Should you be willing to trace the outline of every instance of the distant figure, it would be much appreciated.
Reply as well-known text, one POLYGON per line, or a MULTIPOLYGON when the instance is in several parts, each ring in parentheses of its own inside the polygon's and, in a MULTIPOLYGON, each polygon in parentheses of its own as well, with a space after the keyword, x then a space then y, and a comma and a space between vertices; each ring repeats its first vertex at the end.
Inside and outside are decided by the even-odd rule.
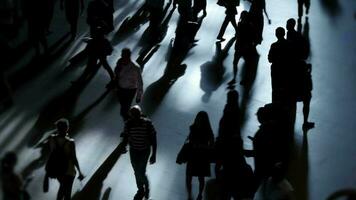
POLYGON ((219 124, 219 133, 215 143, 216 153, 216 160, 215 173, 222 189, 221 199, 226 200, 235 199, 235 200, 252 198, 254 189, 254 178, 252 169, 246 162, 244 157, 243 142, 240 135, 240 123, 239 119, 240 113, 238 102, 239 95, 236 90, 230 90, 227 95, 227 104, 225 105, 224 112, 219 124))
POLYGON ((311 92, 313 87, 312 84, 312 79, 311 74, 312 68, 311 64, 307 64, 305 60, 309 57, 309 50, 308 43, 306 39, 301 33, 295 30, 296 21, 292 18, 287 21, 286 29, 288 30, 287 35, 287 40, 290 46, 291 54, 291 68, 293 75, 293 87, 295 99, 296 102, 299 101, 303 102, 303 113, 304 117, 303 130, 307 130, 312 128, 316 125, 312 122, 309 122, 308 119, 309 114, 311 97, 312 97, 311 92))
POLYGON ((48 21, 48 9, 46 0, 35 0, 33 1, 26 1, 24 2, 25 10, 24 12, 27 19, 28 25, 28 40, 30 44, 34 47, 36 52, 36 56, 39 56, 41 53, 41 45, 43 48, 43 52, 47 52, 48 48, 48 46, 46 36, 47 29, 48 24, 47 19, 48 21))
POLYGON ((107 34, 114 30, 113 19, 113 9, 111 4, 104 0, 91 0, 88 5, 87 12, 87 23, 90 27, 90 31, 92 34, 94 30, 95 32, 95 28, 99 26, 103 27, 104 33, 105 34, 107 34))
POLYGON ((134 63, 131 59, 131 50, 127 48, 124 48, 121 53, 121 58, 117 62, 115 70, 115 75, 116 81, 118 88, 118 96, 121 107, 121 115, 125 121, 128 120, 129 115, 128 114, 129 109, 135 96, 136 96, 136 103, 140 103, 143 93, 143 82, 141 72, 141 70, 138 65, 134 63))
POLYGON ((223 36, 227 27, 229 23, 230 22, 233 26, 236 32, 237 32, 237 25, 235 17, 236 16, 238 12, 236 7, 239 6, 240 2, 240 0, 221 0, 222 7, 223 6, 224 6, 226 10, 225 13, 226 15, 217 37, 217 39, 222 41, 226 39, 223 38, 223 36))
POLYGON ((255 28, 251 23, 250 18, 250 14, 246 11, 242 11, 238 25, 236 35, 235 51, 233 65, 234 70, 234 75, 233 80, 235 80, 237 74, 238 68, 238 63, 242 56, 246 59, 252 55, 255 51, 255 43, 257 35, 256 32, 255 28))
POLYGON ((149 27, 151 31, 151 35, 154 37, 158 37, 159 33, 160 35, 161 24, 164 16, 163 9, 164 4, 164 0, 146 0, 145 5, 146 8, 150 14, 149 15, 149 20, 150 22, 149 27))
POLYGON ((47 13, 45 18, 46 20, 46 25, 45 23, 46 27, 45 27, 46 29, 46 34, 50 34, 51 33, 50 28, 51 23, 53 18, 54 10, 55 0, 45 0, 46 6, 47 8, 46 9, 47 13))
POLYGON ((100 66, 103 66, 104 68, 108 73, 112 83, 114 80, 114 73, 107 61, 107 56, 111 55, 113 48, 112 46, 106 37, 105 38, 104 32, 105 30, 101 27, 97 27, 94 33, 92 33, 92 38, 88 42, 86 49, 88 56, 88 60, 87 65, 81 77, 77 80, 72 82, 74 84, 82 84, 90 80, 96 73, 100 68, 100 66))
POLYGON ((13 152, 7 152, 1 161, 1 180, 2 184, 3 200, 28 200, 30 199, 28 194, 25 190, 25 184, 21 176, 14 171, 15 167, 17 163, 17 155, 13 152))
POLYGON ((304 12, 303 10, 304 6, 306 10, 306 15, 310 14, 309 13, 310 5, 310 0, 297 0, 298 2, 298 18, 299 16, 298 20, 301 20, 302 17, 304 12))
POLYGON ((69 137, 69 123, 67 119, 62 118, 55 123, 57 129, 57 133, 50 136, 48 143, 50 148, 50 152, 48 160, 45 167, 46 171, 45 179, 43 187, 45 193, 48 191, 48 179, 53 178, 57 179, 60 185, 57 195, 57 200, 70 200, 74 179, 76 175, 76 168, 79 173, 78 179, 83 181, 84 177, 80 169, 79 163, 77 159, 76 151, 75 147, 75 143, 73 139, 69 137))
POLYGON ((206 16, 207 14, 206 8, 207 4, 207 1, 205 0, 194 0, 193 3, 194 3, 193 6, 192 11, 193 9, 192 13, 193 11, 193 17, 194 21, 197 21, 198 16, 201 11, 203 11, 203 16, 206 16))
POLYGON ((211 175, 210 168, 210 158, 214 155, 211 155, 214 142, 214 135, 212 131, 208 115, 205 111, 200 111, 197 115, 194 122, 190 127, 190 132, 188 136, 187 141, 190 146, 189 153, 189 157, 187 161, 186 174, 186 186, 188 194, 188 199, 192 199, 192 177, 198 177, 199 183, 199 192, 196 200, 202 200, 203 198, 202 196, 205 184, 205 177, 209 177, 211 175))
POLYGON ((279 26, 276 30, 275 34, 278 40, 276 42, 271 45, 271 47, 269 51, 268 58, 269 62, 272 63, 271 68, 272 93, 272 102, 279 100, 281 97, 280 98, 281 93, 287 91, 286 87, 288 87, 286 84, 288 79, 287 74, 289 61, 288 59, 290 55, 289 50, 289 46, 287 40, 283 37, 285 36, 285 32, 284 28, 280 27, 279 26))
POLYGON ((130 108, 129 112, 130 118, 125 123, 124 131, 122 135, 123 139, 121 145, 123 151, 125 151, 125 147, 129 144, 129 151, 131 163, 135 174, 135 177, 138 190, 133 200, 142 200, 142 198, 149 199, 150 194, 150 190, 149 183, 146 173, 146 169, 148 161, 153 165, 156 161, 156 153, 157 145, 156 132, 154 127, 151 121, 143 116, 140 107, 136 105, 130 108))
POLYGON ((250 18, 251 22, 254 26, 257 34, 256 41, 256 45, 261 43, 263 39, 262 34, 263 36, 264 20, 263 13, 265 14, 268 20, 268 24, 271 24, 271 21, 268 15, 266 8, 266 4, 265 0, 248 0, 252 3, 249 11, 250 15, 250 18))
POLYGON ((285 179, 284 175, 283 175, 281 163, 277 163, 274 168, 270 177, 266 178, 261 184, 256 193, 254 200, 295 200, 294 190, 292 186, 287 179, 285 179))
POLYGON ((70 25, 71 39, 74 40, 77 34, 77 27, 79 15, 83 12, 84 8, 84 0, 61 0, 60 3, 60 7, 62 10, 64 9, 67 21, 69 24, 70 25))

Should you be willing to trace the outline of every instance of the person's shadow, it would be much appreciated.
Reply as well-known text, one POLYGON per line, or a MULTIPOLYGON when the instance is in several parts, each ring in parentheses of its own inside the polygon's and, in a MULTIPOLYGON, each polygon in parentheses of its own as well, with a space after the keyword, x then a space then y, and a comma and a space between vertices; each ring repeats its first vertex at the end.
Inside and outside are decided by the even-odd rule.
POLYGON ((339 0, 320 0, 320 3, 322 8, 329 16, 333 18, 337 17, 341 14, 342 10, 339 0))
MULTIPOLYGON (((101 192, 103 185, 104 180, 106 179, 110 171, 111 171, 122 154, 122 148, 119 144, 114 150, 91 177, 86 184, 82 190, 74 194, 72 198, 74 200, 100 200, 101 192)), ((102 199, 108 199, 110 194, 111 189, 109 187, 105 192, 102 199)))
POLYGON ((216 89, 220 87, 225 78, 224 76, 225 72, 225 68, 223 65, 223 63, 228 54, 229 49, 230 49, 234 42, 235 38, 231 38, 227 43, 223 50, 222 48, 221 50, 221 42, 216 42, 216 50, 215 54, 212 59, 212 60, 205 63, 200 66, 201 72, 200 88, 206 93, 202 96, 202 100, 203 102, 207 102, 209 101, 212 94, 216 89))

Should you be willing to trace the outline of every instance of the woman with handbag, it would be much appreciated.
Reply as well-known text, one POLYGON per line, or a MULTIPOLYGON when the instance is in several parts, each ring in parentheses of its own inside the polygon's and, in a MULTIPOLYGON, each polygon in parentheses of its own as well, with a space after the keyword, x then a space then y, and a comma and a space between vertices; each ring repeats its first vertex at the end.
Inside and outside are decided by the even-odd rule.
MULTIPOLYGON (((185 145, 183 146, 182 151, 185 151, 183 162, 185 159, 187 163, 186 172, 186 186, 188 194, 188 200, 192 200, 192 177, 198 177, 199 183, 199 193, 196 200, 201 200, 205 184, 205 177, 209 177, 211 174, 210 169, 210 165, 214 143, 214 135, 212 131, 208 115, 205 111, 200 111, 197 115, 194 122, 190 127, 190 132, 185 145)), ((178 153, 182 155, 182 152, 178 153)))

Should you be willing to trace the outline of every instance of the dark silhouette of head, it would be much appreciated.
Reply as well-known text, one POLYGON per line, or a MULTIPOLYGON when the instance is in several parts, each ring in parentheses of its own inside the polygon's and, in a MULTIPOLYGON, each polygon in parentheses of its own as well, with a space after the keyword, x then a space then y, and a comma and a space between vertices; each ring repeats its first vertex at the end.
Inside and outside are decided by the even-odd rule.
POLYGON ((212 131, 208 114, 204 111, 200 111, 196 116, 196 117, 193 124, 192 123, 191 129, 193 134, 192 134, 190 139, 195 140, 195 141, 198 140, 204 139, 210 134, 212 134, 212 131))
POLYGON ((1 164, 2 170, 6 172, 10 172, 13 171, 17 162, 17 155, 13 152, 7 152, 3 158, 1 164))
POLYGON ((287 20, 286 29, 289 31, 295 30, 295 27, 296 23, 295 19, 291 18, 287 20))
POLYGON ((129 111, 129 115, 131 118, 132 119, 140 119, 142 115, 142 111, 140 107, 141 106, 135 105, 131 107, 129 111))
POLYGON ((272 169, 271 176, 272 180, 275 182, 279 182, 283 180, 284 178, 283 168, 283 164, 281 162, 277 162, 279 163, 276 163, 272 169))
POLYGON ((242 21, 246 22, 246 20, 247 20, 249 16, 249 12, 245 10, 243 12, 242 10, 240 17, 240 21, 242 21))
POLYGON ((126 64, 130 62, 131 58, 131 50, 128 48, 124 48, 123 50, 122 48, 121 57, 122 61, 126 64))
POLYGON ((60 119, 55 122, 55 123, 58 133, 58 134, 62 135, 66 135, 68 133, 69 127, 69 121, 67 119, 63 118, 60 119))
POLYGON ((282 27, 278 27, 275 32, 275 34, 278 39, 279 40, 284 39, 285 33, 285 29, 282 27))
POLYGON ((93 35, 94 38, 103 38, 105 36, 105 32, 104 27, 100 26, 98 26, 94 28, 93 35))

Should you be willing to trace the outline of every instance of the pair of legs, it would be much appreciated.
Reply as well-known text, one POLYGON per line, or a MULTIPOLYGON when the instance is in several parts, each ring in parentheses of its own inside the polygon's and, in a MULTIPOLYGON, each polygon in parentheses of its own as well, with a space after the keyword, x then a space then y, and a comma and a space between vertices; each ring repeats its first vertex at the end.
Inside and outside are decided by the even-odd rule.
POLYGON ((304 119, 303 124, 303 130, 307 130, 313 128, 314 128, 315 124, 313 122, 309 122, 308 120, 310 109, 311 94, 307 95, 303 100, 303 115, 304 119))
MULTIPOLYGON (((191 200, 192 198, 192 180, 193 176, 188 173, 186 175, 186 187, 188 195, 188 200, 191 200)), ((199 194, 198 192, 197 200, 202 200, 202 195, 205 185, 205 180, 204 176, 200 176, 202 177, 198 177, 199 183, 199 194)))
POLYGON ((137 89, 132 89, 120 88, 119 86, 118 90, 118 94, 119 102, 121 106, 121 108, 120 113, 123 118, 125 121, 127 120, 129 116, 128 117, 128 112, 131 106, 133 100, 136 94, 137 89))
POLYGON ((138 190, 135 196, 134 200, 141 200, 143 197, 148 198, 149 196, 149 182, 146 173, 146 169, 150 153, 150 149, 144 150, 138 150, 130 149, 130 156, 131 164, 133 168, 135 176, 137 186, 138 190))
POLYGON ((306 14, 310 13, 309 12, 310 4, 310 0, 298 0, 298 15, 300 19, 303 15, 303 8, 305 5, 306 10, 306 14))
POLYGON ((71 193, 74 180, 75 177, 73 176, 65 175, 56 179, 58 180, 60 185, 57 195, 57 200, 70 200, 71 198, 71 193))
POLYGON ((88 61, 88 63, 81 77, 76 81, 74 82, 81 83, 85 83, 85 82, 90 80, 97 72, 99 70, 100 66, 103 66, 104 68, 108 73, 112 81, 114 78, 114 73, 113 71, 107 62, 106 58, 105 57, 89 56, 88 61))
POLYGON ((231 23, 233 26, 236 32, 237 28, 237 24, 236 22, 235 15, 233 14, 227 14, 220 29, 219 33, 217 37, 217 39, 223 40, 223 36, 229 23, 231 23))

